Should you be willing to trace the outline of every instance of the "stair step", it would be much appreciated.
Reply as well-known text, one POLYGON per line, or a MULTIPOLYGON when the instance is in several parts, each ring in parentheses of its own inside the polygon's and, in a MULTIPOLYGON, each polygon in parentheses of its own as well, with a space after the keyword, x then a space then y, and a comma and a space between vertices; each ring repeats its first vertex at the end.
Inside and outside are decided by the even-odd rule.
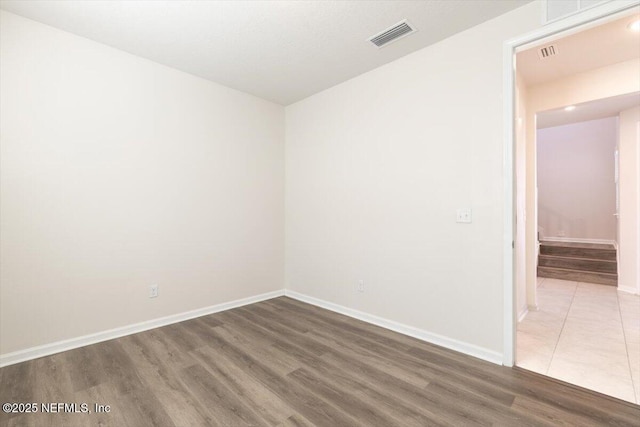
POLYGON ((579 258, 595 259, 612 261, 616 261, 616 249, 611 245, 581 244, 574 244, 554 242, 541 242, 540 249, 540 255, 546 255, 579 258))
POLYGON ((604 243, 595 243, 573 242, 564 242, 550 241, 540 240, 541 245, 564 247, 580 248, 593 249, 608 249, 615 250, 614 244, 604 243))
POLYGON ((615 274, 617 273, 617 262, 608 260, 584 258, 582 257, 566 257, 546 255, 540 255, 538 264, 539 266, 561 268, 573 270, 610 273, 615 274))
POLYGON ((602 272, 584 271, 554 267, 538 266, 537 272, 539 277, 552 278, 575 281, 600 284, 613 286, 617 286, 617 274, 606 273, 602 272))

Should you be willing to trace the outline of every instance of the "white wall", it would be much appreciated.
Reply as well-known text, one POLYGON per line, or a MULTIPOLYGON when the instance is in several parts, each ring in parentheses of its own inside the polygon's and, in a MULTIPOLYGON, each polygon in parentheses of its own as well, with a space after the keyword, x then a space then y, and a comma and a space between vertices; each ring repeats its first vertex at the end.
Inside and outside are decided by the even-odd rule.
POLYGON ((634 293, 640 293, 640 276, 639 272, 640 254, 640 230, 638 226, 638 219, 640 215, 638 200, 640 196, 640 140, 640 106, 629 110, 622 111, 619 116, 619 178, 620 186, 619 251, 619 260, 618 285, 621 290, 634 293))
POLYGON ((286 280, 288 289, 418 328, 471 346, 501 361, 503 326, 503 191, 502 42, 539 26, 541 3, 535 2, 292 105, 286 108, 286 280), (456 208, 473 208, 473 224, 456 224, 456 208), (365 293, 356 292, 357 281, 365 280, 365 293))
POLYGON ((5 12, 0 12, 0 77, 1 166, 0 353, 5 353, 284 288, 284 111, 283 107, 5 12), (149 284, 160 284, 160 295, 156 300, 147 298, 149 284))
POLYGON ((616 210, 615 177, 614 155, 617 143, 617 117, 606 118, 541 129, 537 130, 538 223, 545 231, 544 237, 558 237, 616 241, 617 223, 614 214, 616 210))
POLYGON ((527 216, 526 231, 526 276, 527 300, 530 308, 537 307, 536 293, 537 265, 537 246, 536 248, 538 225, 536 209, 536 138, 535 116, 538 112, 634 92, 640 91, 640 81, 637 77, 640 73, 640 59, 635 59, 587 71, 549 82, 527 87, 527 122, 526 181, 527 196, 526 205, 527 216))

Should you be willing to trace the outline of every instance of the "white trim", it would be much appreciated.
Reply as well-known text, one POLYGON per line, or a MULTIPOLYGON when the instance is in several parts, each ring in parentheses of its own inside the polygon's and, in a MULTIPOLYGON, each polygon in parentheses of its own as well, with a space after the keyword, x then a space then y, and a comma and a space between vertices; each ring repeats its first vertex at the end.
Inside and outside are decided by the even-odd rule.
POLYGON ((509 45, 513 47, 513 51, 517 52, 550 43, 557 40, 600 25, 619 18, 616 14, 625 12, 634 13, 631 9, 640 5, 640 0, 616 0, 607 4, 597 5, 589 9, 580 11, 577 15, 564 17, 556 21, 550 23, 530 32, 519 36, 505 42, 503 46, 509 45))
POLYGON ((633 287, 624 287, 618 286, 617 290, 623 292, 631 294, 638 295, 639 293, 638 289, 637 289, 633 287))
POLYGON ((93 344, 125 336, 183 321, 239 307, 282 296, 286 293, 283 289, 275 291, 194 310, 121 327, 39 346, 0 355, 0 367, 6 366, 93 344))
POLYGON ((518 323, 522 322, 528 313, 529 313, 528 306, 525 306, 520 312, 518 315, 518 323))
POLYGON ((543 10, 542 25, 546 25, 574 15, 579 14, 586 10, 603 5, 606 2, 610 2, 614 0, 601 0, 602 3, 591 5, 584 7, 582 5, 582 0, 571 0, 575 1, 577 9, 574 11, 549 20, 548 17, 548 4, 549 0, 543 0, 543 10))
POLYGON ((576 243, 581 243, 604 244, 610 244, 617 248, 617 244, 615 240, 605 239, 595 239, 583 238, 561 237, 545 237, 541 242, 553 242, 576 243))
POLYGON ((515 296, 514 287, 517 281, 514 276, 515 270, 515 239, 514 220, 516 207, 514 203, 514 180, 515 158, 514 154, 515 140, 513 121, 515 114, 515 72, 514 55, 516 46, 506 42, 503 49, 503 97, 504 101, 503 112, 504 127, 503 164, 503 192, 505 200, 503 208, 503 249, 504 256, 503 263, 504 307, 503 334, 503 365, 508 366, 513 366, 515 353, 514 345, 515 341, 515 296))
POLYGON ((636 190, 636 200, 637 204, 636 215, 637 222, 636 235, 636 265, 637 269, 636 276, 636 288, 633 294, 640 294, 640 260, 637 259, 640 258, 640 120, 636 124, 636 147, 637 161, 635 166, 637 175, 636 190))
POLYGON ((517 48, 522 48, 528 44, 542 41, 560 33, 566 34, 579 27, 631 8, 640 4, 640 0, 618 0, 593 7, 546 25, 534 31, 506 41, 503 46, 503 124, 504 128, 503 139, 503 194, 504 198, 503 215, 503 287, 504 291, 503 362, 504 366, 513 366, 515 358, 515 329, 516 319, 514 299, 514 288, 515 284, 514 273, 514 252, 513 244, 515 235, 513 229, 515 210, 514 199, 514 143, 513 124, 515 108, 515 74, 513 57, 517 48))
POLYGON ((491 362, 497 364, 502 364, 502 355, 498 352, 447 337, 417 328, 353 309, 293 291, 289 290, 285 290, 285 296, 310 304, 332 311, 375 325, 443 347, 491 362))

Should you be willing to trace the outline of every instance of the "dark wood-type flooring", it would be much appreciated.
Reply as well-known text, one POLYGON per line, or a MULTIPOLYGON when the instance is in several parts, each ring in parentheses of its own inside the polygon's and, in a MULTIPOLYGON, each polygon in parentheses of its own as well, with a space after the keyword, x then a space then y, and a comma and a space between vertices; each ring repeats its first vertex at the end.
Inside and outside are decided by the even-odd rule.
POLYGON ((522 370, 502 367, 445 349, 288 298, 283 297, 2 368, 0 372, 0 401, 5 402, 55 402, 105 404, 111 405, 111 413, 1 414, 0 422, 2 426, 225 426, 433 426, 437 425, 564 426, 640 426, 640 407, 557 382, 522 370))

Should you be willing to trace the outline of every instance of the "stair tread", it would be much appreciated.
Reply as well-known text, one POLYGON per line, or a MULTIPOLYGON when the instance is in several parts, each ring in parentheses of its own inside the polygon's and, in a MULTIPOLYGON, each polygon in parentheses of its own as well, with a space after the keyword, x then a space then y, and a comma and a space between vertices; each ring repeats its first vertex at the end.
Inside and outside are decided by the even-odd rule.
POLYGON ((561 256, 574 258, 597 259, 615 261, 617 253, 616 249, 606 249, 591 247, 591 248, 567 246, 563 243, 563 246, 555 245, 550 245, 542 244, 540 247, 540 255, 551 256, 561 256))
POLYGON ((544 241, 540 241, 540 246, 557 247, 561 247, 583 249, 596 249, 601 250, 616 251, 614 245, 610 244, 587 243, 571 242, 566 242, 544 241))
POLYGON ((579 258, 547 257, 541 256, 539 259, 538 266, 543 267, 558 268, 570 270, 590 272, 617 273, 617 263, 609 261, 593 260, 579 258))
POLYGON ((570 256, 551 254, 539 254, 539 258, 554 259, 552 258, 567 259, 585 261, 592 261, 612 263, 617 263, 617 261, 616 260, 612 260, 597 258, 590 258, 582 257, 570 256))
POLYGON ((570 269, 558 267, 538 266, 538 268, 554 270, 558 270, 568 272, 587 274, 592 274, 608 276, 612 278, 617 278, 617 273, 611 273, 592 271, 580 270, 570 269))

